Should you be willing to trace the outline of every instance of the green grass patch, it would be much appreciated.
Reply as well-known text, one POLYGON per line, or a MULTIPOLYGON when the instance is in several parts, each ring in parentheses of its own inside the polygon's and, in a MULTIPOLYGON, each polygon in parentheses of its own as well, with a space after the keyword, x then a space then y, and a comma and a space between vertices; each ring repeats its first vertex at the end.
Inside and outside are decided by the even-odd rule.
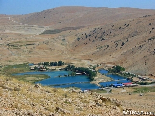
POLYGON ((18 41, 10 43, 7 44, 9 48, 15 49, 19 49, 23 46, 28 46, 35 45, 35 41, 18 41))
POLYGON ((153 87, 138 87, 134 88, 134 91, 132 92, 137 93, 141 93, 139 92, 144 93, 151 92, 155 92, 155 86, 151 86, 153 87))
POLYGON ((28 63, 25 63, 23 64, 9 65, 5 66, 2 68, 1 69, 1 73, 6 75, 7 76, 12 78, 16 78, 18 80, 28 82, 34 83, 40 81, 44 79, 49 78, 49 76, 41 74, 39 75, 12 75, 14 74, 26 72, 30 72, 31 71, 29 65, 28 67, 28 63))
POLYGON ((6 75, 12 76, 11 75, 13 74, 18 73, 26 72, 30 71, 30 69, 28 65, 28 63, 26 63, 22 64, 10 65, 8 65, 3 67, 2 72, 6 75))
POLYGON ((45 30, 42 34, 55 34, 60 33, 64 31, 72 30, 76 30, 84 27, 82 26, 78 26, 80 27, 67 27, 60 29, 49 30, 45 30))
POLYGON ((38 75, 15 75, 11 77, 18 79, 16 80, 27 82, 34 83, 42 80, 45 79, 49 78, 49 76, 47 75, 42 74, 38 75))
POLYGON ((56 30, 46 30, 41 34, 52 34, 61 33, 63 31, 59 29, 54 29, 56 30))

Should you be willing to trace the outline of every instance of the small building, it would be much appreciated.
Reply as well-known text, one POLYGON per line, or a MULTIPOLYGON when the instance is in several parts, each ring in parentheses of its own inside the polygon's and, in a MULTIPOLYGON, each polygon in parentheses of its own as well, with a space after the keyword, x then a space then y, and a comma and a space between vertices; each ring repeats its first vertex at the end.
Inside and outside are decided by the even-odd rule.
POLYGON ((128 82, 130 83, 121 83, 125 86, 128 86, 132 84, 132 82, 128 82))
POLYGON ((130 84, 132 85, 128 85, 131 87, 138 86, 138 84, 130 84))
POLYGON ((46 71, 47 70, 44 66, 40 66, 39 69, 39 71, 46 71))
POLYGON ((122 84, 113 84, 113 87, 117 87, 117 88, 125 86, 122 84))
POLYGON ((33 67, 31 67, 30 70, 35 70, 35 68, 33 67))
POLYGON ((82 75, 82 73, 76 73, 76 75, 82 75))
POLYGON ((132 82, 128 83, 124 83, 122 84, 126 87, 131 87, 138 86, 138 84, 132 84, 132 82))
POLYGON ((38 69, 41 71, 46 71, 46 68, 42 68, 38 69))

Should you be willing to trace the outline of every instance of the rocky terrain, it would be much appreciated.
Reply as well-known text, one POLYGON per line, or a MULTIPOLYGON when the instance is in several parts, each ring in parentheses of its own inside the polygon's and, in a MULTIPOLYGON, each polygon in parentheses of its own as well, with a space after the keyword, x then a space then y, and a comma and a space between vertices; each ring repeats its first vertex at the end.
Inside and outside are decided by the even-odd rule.
POLYGON ((145 16, 130 20, 124 20, 120 22, 108 24, 107 25, 92 29, 91 31, 82 33, 82 34, 77 35, 77 40, 73 42, 72 47, 73 52, 72 53, 78 56, 78 54, 81 50, 83 57, 97 61, 101 63, 111 62, 116 65, 120 65, 126 67, 130 72, 145 75, 154 75, 155 52, 154 47, 155 49, 155 31, 154 29, 155 25, 154 18, 155 20, 155 15, 151 15, 153 16, 145 16))
POLYGON ((33 85, 29 83, 17 81, 17 80, 6 77, 2 75, 0 77, 0 116, 5 116, 3 115, 10 116, 62 116, 82 116, 87 115, 110 116, 120 116, 123 114, 122 111, 124 107, 121 105, 119 100, 107 97, 105 97, 102 95, 95 93, 88 92, 84 93, 81 93, 80 90, 76 89, 57 89, 49 87, 43 87, 39 85, 33 85))
POLYGON ((145 90, 141 91, 142 95, 138 92, 134 93, 135 89, 133 88, 116 88, 111 90, 113 91, 109 93, 105 93, 100 90, 100 93, 98 93, 90 91, 83 92, 79 89, 72 88, 66 89, 59 89, 48 87, 42 86, 38 84, 37 85, 31 84, 27 82, 19 81, 10 77, 2 75, 0 75, 0 116, 5 116, 3 115, 10 116, 74 116, 93 116, 123 116, 123 111, 139 111, 150 112, 155 113, 154 110, 155 105, 154 101, 155 97, 154 98, 155 93, 154 89, 145 90))

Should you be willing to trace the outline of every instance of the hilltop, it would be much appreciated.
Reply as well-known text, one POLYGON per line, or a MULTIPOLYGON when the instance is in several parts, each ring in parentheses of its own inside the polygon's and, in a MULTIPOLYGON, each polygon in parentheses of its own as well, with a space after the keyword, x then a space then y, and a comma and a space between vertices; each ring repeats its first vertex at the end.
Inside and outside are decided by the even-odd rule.
POLYGON ((108 23, 120 21, 119 20, 133 19, 137 17, 140 17, 144 15, 149 15, 154 14, 154 10, 139 9, 133 8, 111 8, 101 7, 97 8, 89 7, 83 7, 69 6, 67 7, 61 7, 45 10, 41 12, 33 13, 25 15, 16 16, 12 16, 13 19, 24 24, 33 25, 46 26, 50 26, 55 29, 59 28, 70 27, 89 26, 93 26, 104 25, 108 23))

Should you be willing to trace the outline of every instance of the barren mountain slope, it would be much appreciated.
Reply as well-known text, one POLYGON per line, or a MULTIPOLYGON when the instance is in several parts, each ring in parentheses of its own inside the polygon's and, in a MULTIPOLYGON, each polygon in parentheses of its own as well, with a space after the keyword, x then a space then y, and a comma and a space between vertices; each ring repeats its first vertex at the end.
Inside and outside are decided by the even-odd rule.
POLYGON ((155 13, 154 10, 147 10, 128 8, 115 8, 117 9, 111 8, 100 8, 82 7, 60 7, 52 9, 51 9, 36 13, 34 13, 26 15, 17 16, 13 16, 14 19, 24 24, 46 26, 51 26, 55 28, 71 27, 82 26, 97 25, 109 23, 114 22, 125 19, 131 19, 145 15, 150 15, 155 13))
POLYGON ((146 15, 146 16, 130 20, 126 20, 115 23, 108 24, 100 27, 95 28, 89 32, 85 33, 85 32, 80 35, 77 35, 76 40, 73 44, 71 49, 73 50, 72 54, 73 53, 75 57, 79 57, 79 53, 83 55, 80 57, 83 57, 87 59, 91 59, 97 61, 101 63, 103 62, 108 63, 106 62, 111 62, 115 64, 121 65, 125 67, 130 71, 134 73, 140 74, 147 75, 155 74, 155 64, 154 66, 155 60, 155 15, 150 16, 146 15))

